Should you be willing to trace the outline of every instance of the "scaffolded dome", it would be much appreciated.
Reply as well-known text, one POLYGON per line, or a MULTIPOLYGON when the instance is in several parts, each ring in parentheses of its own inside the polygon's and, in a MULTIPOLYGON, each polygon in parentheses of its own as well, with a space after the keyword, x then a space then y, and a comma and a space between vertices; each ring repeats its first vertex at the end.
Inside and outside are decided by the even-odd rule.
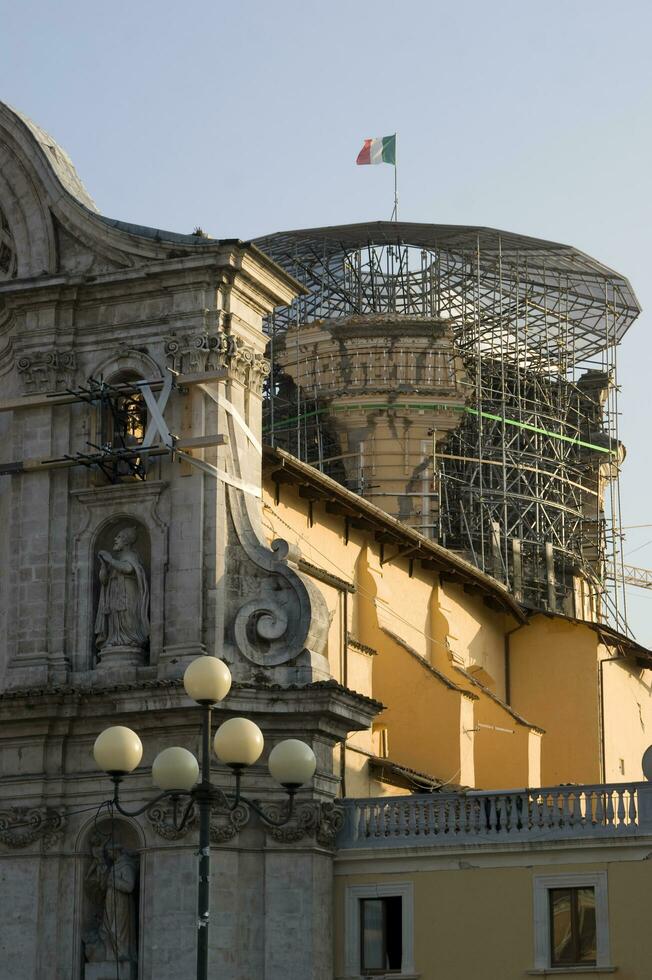
POLYGON ((255 243, 306 287, 307 293, 267 322, 273 368, 267 400, 267 439, 315 465, 426 535, 457 551, 506 584, 526 604, 589 618, 618 617, 617 603, 604 590, 619 526, 615 481, 624 453, 617 434, 615 348, 641 309, 627 279, 572 247, 487 228, 394 222, 381 222, 277 233, 255 243))

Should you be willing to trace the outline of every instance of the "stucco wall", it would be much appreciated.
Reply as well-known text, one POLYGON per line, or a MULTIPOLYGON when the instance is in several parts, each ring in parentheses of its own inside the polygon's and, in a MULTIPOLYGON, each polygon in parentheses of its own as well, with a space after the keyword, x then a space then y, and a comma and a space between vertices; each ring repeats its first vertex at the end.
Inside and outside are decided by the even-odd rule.
POLYGON ((440 591, 440 608, 449 625, 449 642, 451 653, 462 660, 465 666, 473 672, 477 670, 479 679, 500 697, 505 699, 505 653, 504 648, 505 616, 487 608, 478 597, 464 592, 463 587, 446 581, 440 591))
MULTIPOLYGON (((482 980, 519 980, 534 968, 533 880, 536 875, 607 871, 611 951, 611 959, 620 980, 643 980, 649 976, 652 959, 652 935, 649 929, 649 895, 652 888, 652 867, 647 860, 628 860, 623 849, 622 859, 609 862, 564 864, 561 851, 544 858, 521 854, 522 867, 473 867, 474 859, 471 854, 455 868, 452 860, 446 869, 416 872, 409 870, 388 874, 337 876, 335 882, 335 949, 336 977, 344 976, 344 954, 345 890, 347 885, 411 881, 414 889, 414 929, 415 973, 423 980, 467 980, 478 977, 482 980)), ((604 975, 590 970, 581 974, 589 980, 604 975)))
POLYGON ((562 619, 536 616, 529 625, 512 634, 510 641, 510 661, 509 666, 511 703, 516 710, 545 729, 541 757, 541 780, 543 785, 570 782, 594 783, 600 780, 600 732, 597 663, 597 636, 591 629, 562 619))
POLYGON ((649 671, 638 668, 636 664, 619 659, 606 659, 610 653, 608 648, 600 645, 598 652, 601 668, 604 711, 605 765, 605 781, 636 780, 643 779, 641 760, 643 753, 652 741, 652 679, 649 671))
MULTIPOLYGON (((331 514, 320 500, 310 503, 291 485, 268 482, 265 488, 265 523, 270 539, 283 536, 299 546, 304 560, 356 587, 347 597, 350 636, 376 652, 368 655, 349 645, 345 663, 343 647, 343 592, 315 575, 314 581, 326 599, 331 618, 328 642, 328 661, 334 678, 359 692, 375 697, 387 707, 377 721, 388 727, 390 760, 443 780, 494 789, 537 784, 539 776, 540 737, 513 717, 507 706, 495 702, 486 689, 502 699, 505 695, 505 631, 515 626, 513 618, 486 606, 481 595, 441 579, 438 573, 404 559, 387 560, 392 552, 384 553, 373 532, 350 527, 347 540, 341 516, 331 514)), ((355 733, 346 743, 346 794, 367 795, 387 791, 366 772, 366 754, 377 754, 378 749, 368 733, 355 733)))

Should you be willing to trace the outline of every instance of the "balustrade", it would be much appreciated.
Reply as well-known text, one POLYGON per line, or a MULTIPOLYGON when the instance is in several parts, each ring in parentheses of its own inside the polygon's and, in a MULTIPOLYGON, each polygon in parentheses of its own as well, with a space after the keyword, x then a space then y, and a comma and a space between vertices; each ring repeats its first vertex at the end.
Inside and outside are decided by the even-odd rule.
POLYGON ((652 787, 648 783, 618 784, 569 785, 500 792, 469 792, 465 794, 436 793, 403 797, 385 797, 345 801, 347 816, 339 841, 340 848, 414 846, 431 844, 441 846, 455 843, 529 840, 561 838, 618 836, 652 833, 651 806, 645 806, 642 820, 638 802, 643 793, 652 794, 652 787))

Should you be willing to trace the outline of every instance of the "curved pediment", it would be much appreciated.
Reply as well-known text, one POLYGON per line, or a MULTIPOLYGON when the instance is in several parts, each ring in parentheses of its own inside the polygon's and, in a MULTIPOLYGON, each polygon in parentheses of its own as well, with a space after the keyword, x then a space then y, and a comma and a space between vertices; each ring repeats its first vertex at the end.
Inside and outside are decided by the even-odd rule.
POLYGON ((8 106, 3 106, 18 120, 22 122, 27 129, 31 133, 60 184, 69 194, 90 210, 97 212, 96 205, 88 193, 77 173, 71 159, 64 149, 48 134, 31 119, 19 111, 8 106))
POLYGON ((0 284, 13 279, 29 279, 60 274, 84 275, 110 272, 170 257, 171 249, 176 254, 192 254, 215 245, 195 236, 177 235, 109 219, 100 214, 78 175, 68 155, 57 142, 29 118, 0 101, 0 284))
POLYGON ((0 282, 15 278, 25 278, 55 273, 57 259, 55 234, 49 207, 52 187, 56 179, 35 136, 23 120, 7 106, 0 103, 0 282))

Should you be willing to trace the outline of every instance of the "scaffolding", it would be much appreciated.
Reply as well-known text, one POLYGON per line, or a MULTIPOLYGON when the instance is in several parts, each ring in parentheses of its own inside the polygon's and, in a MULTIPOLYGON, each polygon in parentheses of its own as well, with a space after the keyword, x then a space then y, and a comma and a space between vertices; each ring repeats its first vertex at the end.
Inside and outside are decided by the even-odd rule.
POLYGON ((572 247, 485 228, 383 222, 281 233, 257 240, 256 244, 304 285, 308 292, 267 320, 272 367, 266 399, 266 439, 312 464, 504 582, 526 606, 609 622, 626 630, 626 612, 622 570, 619 471, 625 453, 618 437, 617 345, 641 309, 627 279, 572 247), (401 488, 394 479, 401 451, 406 478, 401 488), (358 432, 364 421, 366 438, 347 439, 346 425, 358 432), (389 416, 390 430, 378 427, 389 416))

